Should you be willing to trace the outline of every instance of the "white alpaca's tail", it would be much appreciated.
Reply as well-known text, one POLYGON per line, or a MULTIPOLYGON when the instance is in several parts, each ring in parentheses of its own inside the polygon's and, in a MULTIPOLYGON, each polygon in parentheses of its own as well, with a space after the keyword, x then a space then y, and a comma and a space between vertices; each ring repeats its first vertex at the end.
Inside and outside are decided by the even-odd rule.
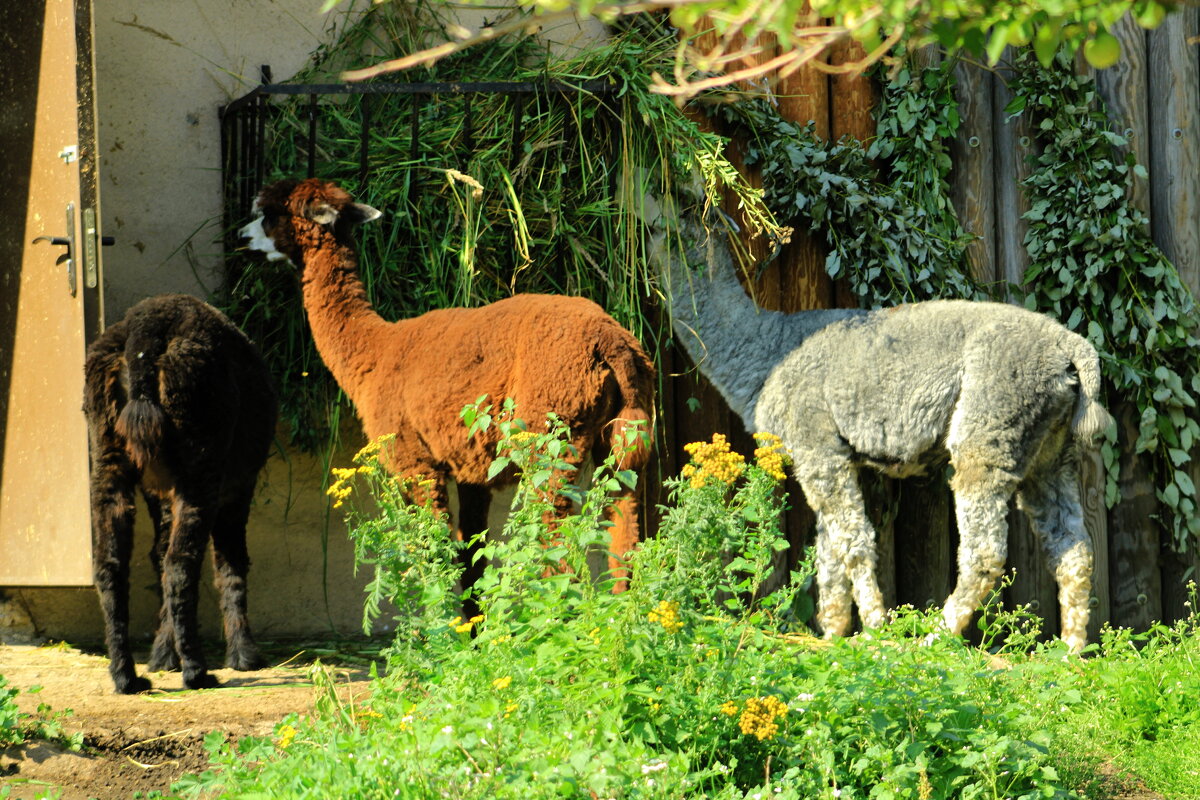
POLYGON ((1075 414, 1072 424, 1073 435, 1080 444, 1089 447, 1094 447, 1098 438, 1102 435, 1113 419, 1099 401, 1101 378, 1098 356, 1093 346, 1083 337, 1071 334, 1076 346, 1070 357, 1079 378, 1079 395, 1075 414))

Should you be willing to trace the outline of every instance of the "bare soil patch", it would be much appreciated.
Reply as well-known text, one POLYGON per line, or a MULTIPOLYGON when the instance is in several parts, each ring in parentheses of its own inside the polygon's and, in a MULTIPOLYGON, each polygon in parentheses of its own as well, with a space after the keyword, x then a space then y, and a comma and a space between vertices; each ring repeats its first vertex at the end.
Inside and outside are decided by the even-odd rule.
MULTIPOLYGON (((364 666, 347 664, 326 647, 315 648, 299 645, 263 647, 274 666, 253 672, 213 670, 222 687, 198 691, 183 690, 180 672, 150 674, 155 689, 148 693, 130 696, 114 694, 104 657, 68 647, 0 646, 0 672, 20 693, 17 698, 22 711, 32 714, 42 702, 55 711, 73 710, 62 722, 67 735, 82 731, 85 744, 79 753, 42 741, 0 751, 0 786, 9 786, 13 798, 33 798, 55 786, 63 800, 130 798, 136 792, 166 791, 182 774, 202 772, 209 766, 202 740, 211 731, 223 731, 230 739, 270 735, 276 723, 292 712, 307 713, 315 697, 308 670, 318 656, 325 664, 333 663, 341 695, 361 699, 367 692, 368 676, 364 666), (27 693, 34 686, 44 687, 36 694, 27 693)), ((210 654, 209 664, 221 664, 221 653, 210 654)), ((145 664, 139 663, 139 674, 145 674, 145 664)))

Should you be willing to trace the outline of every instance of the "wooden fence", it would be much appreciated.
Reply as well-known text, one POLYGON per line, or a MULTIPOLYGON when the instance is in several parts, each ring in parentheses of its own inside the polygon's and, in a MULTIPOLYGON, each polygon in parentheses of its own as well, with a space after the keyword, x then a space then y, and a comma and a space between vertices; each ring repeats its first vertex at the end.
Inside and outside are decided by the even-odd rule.
MULTIPOLYGON (((1100 93, 1111 109, 1114 129, 1126 135, 1139 162, 1149 169, 1150 179, 1137 181, 1132 198, 1150 218, 1153 239, 1178 269, 1193 293, 1200 297, 1200 46, 1200 10, 1189 8, 1170 16, 1159 29, 1147 33, 1126 18, 1113 32, 1122 42, 1122 59, 1116 66, 1094 74, 1100 93)), ((1154 519, 1158 504, 1143 456, 1133 452, 1138 416, 1121 398, 1109 398, 1121 426, 1120 503, 1109 511, 1103 501, 1103 475, 1098 456, 1085 464, 1084 489, 1087 524, 1097 549, 1091 636, 1104 622, 1141 629, 1155 620, 1172 620, 1186 613, 1186 583, 1200 563, 1194 549, 1176 555, 1154 519)), ((956 209, 965 227, 979 237, 970 251, 975 278, 1019 282, 1027 264, 1022 215, 1027 206, 1019 183, 1027 174, 1031 144, 1019 120, 1007 121, 1003 110, 1010 98, 1003 71, 963 63, 958 66, 958 98, 963 122, 954 151, 953 193, 956 209)), ((953 502, 945 483, 909 481, 882 481, 868 488, 879 533, 880 579, 886 602, 919 605, 943 602, 955 580, 953 502)), ((847 134, 863 140, 874 135, 874 89, 868 78, 824 73, 809 68, 780 81, 777 87, 782 115, 801 124, 813 121, 818 136, 835 139, 847 134)), ((682 464, 682 445, 723 431, 743 454, 753 451, 753 442, 717 394, 679 351, 669 354, 662 368, 675 376, 666 385, 663 407, 668 427, 661 459, 664 474, 674 474, 682 464)), ((855 304, 845 287, 833 284, 824 271, 824 253, 817 242, 800 235, 758 280, 754 293, 763 307, 791 311, 855 304)), ((1005 599, 1009 603, 1028 603, 1045 618, 1047 635, 1058 632, 1057 589, 1022 513, 1010 513, 1009 567, 1015 571, 1005 599)), ((813 519, 795 482, 786 484, 792 507, 785 522, 793 545, 780 568, 793 565, 813 538, 813 519)), ((830 56, 838 64, 856 55, 848 46, 830 56)), ((736 217, 736 201, 730 200, 725 210, 736 217)))

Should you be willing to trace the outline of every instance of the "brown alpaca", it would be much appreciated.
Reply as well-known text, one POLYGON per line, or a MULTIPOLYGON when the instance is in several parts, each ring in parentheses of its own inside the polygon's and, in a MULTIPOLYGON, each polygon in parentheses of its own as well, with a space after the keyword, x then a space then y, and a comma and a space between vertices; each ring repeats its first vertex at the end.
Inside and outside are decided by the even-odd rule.
MULTIPOLYGON (((641 470, 647 462, 655 377, 654 366, 635 338, 597 305, 583 298, 529 294, 517 295, 480 308, 436 310, 412 319, 388 322, 373 311, 358 273, 357 253, 351 235, 355 225, 378 218, 381 212, 353 201, 350 195, 330 182, 285 180, 262 189, 256 204, 262 215, 241 230, 253 248, 302 267, 303 301, 317 348, 333 375, 354 404, 369 438, 395 433, 386 464, 395 474, 433 479, 429 499, 437 512, 448 511, 447 480, 456 480, 459 499, 457 534, 465 541, 484 529, 492 489, 514 480, 505 472, 489 483, 487 474, 499 436, 495 428, 469 439, 459 417, 463 407, 485 394, 495 402, 511 396, 521 417, 533 423, 552 411, 568 424, 575 449, 598 462, 615 451, 619 469, 641 470), (627 445, 629 424, 639 423, 646 435, 627 445)), ((639 489, 621 491, 612 504, 610 567, 619 580, 625 576, 620 561, 638 539, 639 489)), ((463 584, 470 587, 483 567, 467 557, 463 584)), ((558 513, 565 513, 570 501, 555 497, 558 513)))
POLYGON ((140 485, 156 530, 150 559, 161 579, 162 606, 148 669, 182 669, 184 685, 191 689, 218 685, 206 669, 196 621, 200 564, 211 535, 215 578, 224 619, 227 666, 239 670, 257 669, 263 662, 249 631, 246 610, 246 577, 249 565, 245 528, 258 473, 267 458, 276 420, 276 396, 265 364, 254 345, 221 312, 185 295, 163 295, 140 302, 89 346, 86 360, 84 406, 90 442, 94 580, 105 621, 111 675, 118 693, 134 693, 150 689, 150 680, 136 676, 129 643, 128 598, 136 487, 140 485))

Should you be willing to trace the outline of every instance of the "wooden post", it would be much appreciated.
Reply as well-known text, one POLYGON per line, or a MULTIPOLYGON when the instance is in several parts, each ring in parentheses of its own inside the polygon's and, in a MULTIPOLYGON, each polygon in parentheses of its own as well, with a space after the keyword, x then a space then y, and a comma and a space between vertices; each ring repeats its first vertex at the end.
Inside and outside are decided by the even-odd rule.
POLYGON ((958 83, 956 92, 962 121, 957 139, 952 148, 953 172, 951 179, 953 202, 964 229, 978 237, 968 248, 972 276, 983 284, 996 280, 994 239, 995 233, 995 209, 992 193, 994 116, 992 112, 991 74, 979 66, 960 61, 955 70, 958 83))
MULTIPOLYGON (((805 225, 797 225, 791 242, 783 247, 778 257, 783 278, 783 296, 781 309, 789 312, 834 307, 834 283, 825 270, 826 249, 819 233, 811 233, 805 225)), ((823 141, 830 138, 830 81, 828 75, 807 64, 780 81, 776 88, 781 117, 802 127, 812 122, 814 135, 823 141)))
MULTIPOLYGON (((1113 625, 1143 629, 1162 617, 1161 578, 1159 567, 1159 544, 1157 531, 1144 525, 1158 512, 1158 503, 1148 469, 1148 458, 1134 452, 1132 447, 1122 447, 1119 460, 1119 488, 1122 500, 1109 513, 1110 524, 1114 533, 1110 540, 1112 611, 1113 625)), ((1121 404, 1111 410, 1118 419, 1119 436, 1123 442, 1133 442, 1137 436, 1139 416, 1135 408, 1121 404)))
MULTIPOLYGON (((1186 41, 1197 33, 1197 8, 1185 8, 1167 18, 1160 27, 1148 34, 1151 140, 1151 204, 1153 212, 1151 230, 1155 242, 1178 270, 1181 278, 1195 296, 1200 296, 1200 96, 1196 88, 1200 79, 1196 47, 1186 41)), ((1187 552, 1177 552, 1175 542, 1164 542, 1163 611, 1169 620, 1187 614, 1185 576, 1194 573, 1200 565, 1195 542, 1190 542, 1187 552)))
MULTIPOLYGON (((1108 31, 1120 41, 1121 57, 1114 66, 1094 72, 1097 89, 1107 106, 1114 130, 1130 141, 1123 151, 1133 153, 1138 162, 1149 169, 1151 163, 1148 110, 1146 32, 1127 14, 1108 31)), ((1130 175, 1129 200, 1149 217, 1151 211, 1148 181, 1130 175)))
POLYGON ((934 475, 927 481, 911 478, 898 482, 899 497, 895 530, 896 589, 898 602, 920 608, 943 605, 954 581, 955 569, 949 533, 952 509, 951 495, 941 475, 934 475))

